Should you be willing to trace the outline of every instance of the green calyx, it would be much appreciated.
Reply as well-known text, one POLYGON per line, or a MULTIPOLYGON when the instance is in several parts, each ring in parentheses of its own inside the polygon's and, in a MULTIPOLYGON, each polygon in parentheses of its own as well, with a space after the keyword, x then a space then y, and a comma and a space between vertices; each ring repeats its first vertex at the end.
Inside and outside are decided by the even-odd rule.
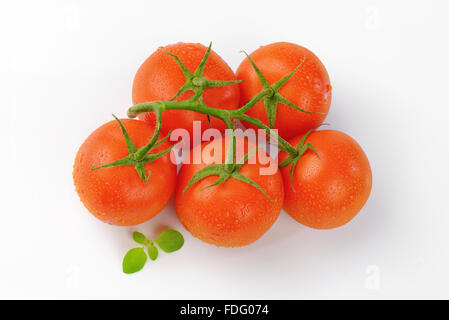
POLYGON ((154 240, 150 240, 143 234, 137 231, 133 232, 133 237, 134 241, 143 246, 130 249, 125 256, 122 263, 123 272, 126 274, 131 274, 141 270, 147 261, 147 255, 153 262, 159 257, 159 251, 155 244, 157 244, 164 252, 169 253, 179 250, 184 244, 184 239, 181 233, 172 229, 167 229, 162 232, 158 238, 154 240))
MULTIPOLYGON (((287 75, 275 83, 270 85, 269 83, 263 74, 251 58, 247 53, 243 51, 243 52, 247 57, 254 69, 263 87, 261 99, 251 99, 246 105, 241 108, 245 112, 251 107, 259 100, 263 99, 265 108, 267 113, 269 127, 273 129, 276 121, 277 109, 279 102, 298 111, 311 114, 320 114, 322 113, 311 112, 300 108, 279 93, 280 88, 289 80, 305 61, 305 57, 297 67, 287 75)), ((254 98, 256 98, 260 95, 258 95, 254 98)))
POLYGON ((195 183, 209 176, 218 176, 217 180, 212 184, 202 189, 201 191, 221 184, 231 178, 239 180, 254 187, 263 193, 266 197, 272 201, 274 201, 257 183, 239 172, 244 163, 246 163, 251 156, 257 151, 259 147, 254 148, 245 155, 239 161, 235 162, 235 143, 236 145, 235 137, 232 129, 231 131, 230 145, 226 157, 225 164, 212 164, 202 169, 193 175, 187 186, 183 189, 183 194, 195 183))
POLYGON ((222 81, 218 80, 210 80, 204 77, 204 73, 205 67, 211 51, 211 47, 212 43, 211 42, 205 54, 200 63, 194 72, 190 72, 177 56, 169 52, 162 49, 158 49, 164 52, 173 57, 182 71, 186 79, 186 81, 176 94, 170 101, 172 101, 182 94, 188 91, 193 91, 194 93, 193 100, 197 100, 201 97, 203 92, 205 88, 220 87, 235 84, 241 82, 241 80, 222 81))
POLYGON ((123 158, 108 164, 91 168, 94 170, 113 167, 130 165, 134 166, 139 176, 144 182, 148 182, 151 175, 151 171, 147 176, 145 169, 145 164, 150 163, 160 158, 170 152, 175 145, 167 149, 157 153, 149 153, 154 149, 161 145, 165 141, 166 141, 170 134, 169 134, 158 142, 157 141, 160 131, 160 118, 161 111, 158 112, 158 119, 155 132, 148 144, 141 148, 137 148, 129 136, 126 129, 118 118, 114 114, 113 116, 119 124, 123 134, 129 155, 123 158))
POLYGON ((293 176, 294 170, 300 158, 305 154, 307 150, 311 150, 319 157, 318 153, 314 147, 311 143, 305 143, 306 140, 309 135, 314 129, 312 129, 307 132, 302 138, 296 148, 297 154, 293 156, 291 155, 286 159, 279 165, 279 168, 282 168, 291 163, 290 174, 291 183, 293 191, 295 191, 293 183, 293 176))

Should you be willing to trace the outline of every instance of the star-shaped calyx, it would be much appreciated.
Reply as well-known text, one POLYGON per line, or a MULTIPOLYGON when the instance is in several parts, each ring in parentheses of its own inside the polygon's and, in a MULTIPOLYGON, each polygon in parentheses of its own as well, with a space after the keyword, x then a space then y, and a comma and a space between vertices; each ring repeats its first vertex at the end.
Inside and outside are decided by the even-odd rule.
POLYGON ((257 151, 259 147, 257 147, 248 152, 245 156, 235 163, 235 136, 231 136, 229 149, 226 156, 225 164, 213 164, 206 167, 195 173, 183 191, 183 195, 193 184, 209 176, 218 176, 217 180, 212 184, 202 189, 201 191, 208 188, 216 186, 226 181, 231 178, 237 179, 250 185, 254 187, 263 193, 267 197, 272 201, 274 201, 257 183, 239 172, 240 169, 247 160, 257 151))
POLYGON ((160 130, 160 111, 158 112, 158 119, 155 132, 148 144, 141 148, 137 148, 129 136, 121 121, 114 115, 113 116, 119 124, 124 137, 129 155, 123 158, 108 164, 92 168, 92 170, 120 166, 130 165, 134 166, 139 176, 144 182, 148 182, 152 173, 150 171, 147 177, 145 170, 145 164, 155 161, 171 151, 176 145, 171 146, 167 149, 157 153, 149 153, 154 149, 161 145, 169 137, 170 133, 165 137, 159 141, 157 141, 160 130))
MULTIPOLYGON (((281 103, 289 107, 302 112, 312 114, 321 114, 323 113, 312 112, 302 109, 297 106, 279 93, 280 88, 286 83, 301 66, 305 60, 305 56, 297 67, 287 75, 279 80, 275 84, 270 84, 255 63, 247 53, 244 50, 243 52, 247 57, 255 71, 262 85, 263 89, 261 93, 263 97, 264 104, 267 114, 269 128, 273 129, 275 124, 276 119, 277 109, 278 103, 281 103)), ((260 95, 256 95, 254 103, 247 104, 252 106, 252 105, 259 100, 257 99, 260 95)))
POLYGON ((182 94, 188 91, 194 91, 194 100, 199 99, 206 88, 219 87, 235 84, 241 82, 241 80, 231 80, 227 81, 215 80, 211 80, 204 77, 204 72, 207 60, 208 60, 211 50, 212 43, 210 43, 207 50, 200 63, 194 72, 190 72, 187 68, 182 62, 179 57, 174 54, 169 52, 162 49, 159 49, 174 58, 178 65, 181 69, 186 79, 185 83, 178 91, 171 101, 175 99, 182 94))

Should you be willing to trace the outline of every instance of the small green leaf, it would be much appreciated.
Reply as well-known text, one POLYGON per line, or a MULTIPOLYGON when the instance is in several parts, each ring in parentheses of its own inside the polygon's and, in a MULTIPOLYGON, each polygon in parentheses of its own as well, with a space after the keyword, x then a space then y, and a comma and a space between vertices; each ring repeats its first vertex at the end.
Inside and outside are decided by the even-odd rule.
POLYGON ((133 233, 133 237, 134 241, 140 244, 142 244, 144 245, 148 243, 148 241, 146 237, 141 233, 136 231, 134 232, 133 233))
POLYGON ((148 254, 151 260, 156 260, 158 256, 158 250, 156 246, 151 242, 150 242, 148 246, 148 254))
POLYGON ((130 250, 129 250, 125 256, 123 260, 123 272, 127 274, 131 274, 136 272, 142 269, 146 263, 147 257, 143 248, 134 248, 130 250))
POLYGON ((180 249, 183 245, 184 243, 184 239, 182 235, 182 234, 177 231, 171 229, 167 229, 155 240, 156 242, 162 250, 168 253, 173 252, 180 249))

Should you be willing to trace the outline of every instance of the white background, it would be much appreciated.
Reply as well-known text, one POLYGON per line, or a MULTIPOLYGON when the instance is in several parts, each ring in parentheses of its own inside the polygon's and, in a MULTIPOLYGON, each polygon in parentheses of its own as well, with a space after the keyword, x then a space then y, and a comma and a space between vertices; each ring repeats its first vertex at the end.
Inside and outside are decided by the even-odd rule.
POLYGON ((2 1, 0 5, 0 67, 1 143, 0 298, 238 298, 296 299, 306 298, 449 298, 448 129, 449 23, 447 17, 449 6, 447 1, 208 1, 2 1), (131 102, 131 84, 138 65, 159 46, 179 41, 209 43, 235 70, 243 58, 240 50, 254 51, 260 45, 278 41, 290 41, 307 47, 320 57, 329 72, 333 88, 333 99, 327 122, 351 135, 362 145, 370 160, 373 172, 373 191, 365 207, 352 222, 336 230, 318 231, 300 225, 284 213, 264 237, 250 246, 234 249, 218 248, 195 239, 178 223, 172 203, 156 218, 135 228, 109 226, 94 218, 80 203, 72 182, 72 167, 76 151, 83 141, 95 128, 112 119, 111 112, 123 116, 131 102), (136 229, 154 237, 162 226, 174 227, 185 235, 185 246, 177 253, 163 254, 139 273, 129 276, 121 272, 122 257, 133 244, 130 233, 136 229))

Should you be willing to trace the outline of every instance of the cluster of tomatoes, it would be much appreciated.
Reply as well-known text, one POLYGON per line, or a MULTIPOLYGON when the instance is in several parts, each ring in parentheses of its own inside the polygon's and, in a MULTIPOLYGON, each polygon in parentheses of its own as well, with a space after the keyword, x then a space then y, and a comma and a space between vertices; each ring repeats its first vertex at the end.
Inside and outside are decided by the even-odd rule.
MULTIPOLYGON (((156 119, 155 113, 140 114, 140 120, 125 119, 108 122, 93 132, 81 146, 76 156, 73 175, 77 192, 86 208, 102 221, 116 225, 136 225, 151 219, 165 207, 174 193, 175 210, 180 221, 192 235, 206 242, 229 247, 248 245, 261 237, 273 224, 283 208, 293 219, 304 225, 319 229, 335 228, 348 222, 361 210, 370 195, 372 179, 370 165, 364 152, 357 142, 343 132, 332 130, 314 130, 322 124, 329 110, 331 99, 331 85, 326 69, 318 58, 310 51, 298 45, 284 42, 260 47, 242 62, 235 73, 219 55, 211 51, 204 70, 204 78, 212 80, 243 80, 239 83, 205 89, 202 96, 205 105, 216 109, 235 110, 244 105, 263 90, 271 86, 300 66, 282 86, 274 88, 283 100, 268 97, 255 103, 245 114, 278 131, 278 135, 299 152, 296 158, 281 150, 279 156, 280 168, 268 175, 260 174, 265 164, 257 157, 238 166, 238 175, 231 172, 228 180, 217 184, 218 175, 210 175, 191 184, 192 177, 211 163, 184 161, 177 175, 177 166, 170 158, 171 142, 160 138, 148 154, 157 155, 153 161, 142 162, 134 156, 138 150, 149 143, 155 133, 156 119), (118 164, 97 170, 91 168, 114 162, 118 164)), ((174 55, 191 73, 197 68, 208 49, 201 44, 177 43, 156 51, 142 64, 135 76, 132 95, 134 104, 155 101, 183 101, 192 97, 194 92, 188 91, 176 96, 187 80, 174 55)), ((211 126, 223 132, 228 127, 222 120, 191 110, 165 110, 162 114, 161 138, 172 130, 181 128, 193 135, 193 121, 200 121, 203 132, 211 126)), ((224 136, 193 147, 200 148, 221 146, 229 149, 230 139, 224 136)), ((237 137, 237 143, 249 150, 255 145, 246 139, 237 137)), ((246 128, 259 128, 252 122, 242 121, 246 128)), ((223 153, 219 160, 224 162, 227 154, 223 153)))

